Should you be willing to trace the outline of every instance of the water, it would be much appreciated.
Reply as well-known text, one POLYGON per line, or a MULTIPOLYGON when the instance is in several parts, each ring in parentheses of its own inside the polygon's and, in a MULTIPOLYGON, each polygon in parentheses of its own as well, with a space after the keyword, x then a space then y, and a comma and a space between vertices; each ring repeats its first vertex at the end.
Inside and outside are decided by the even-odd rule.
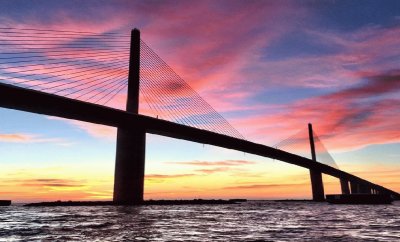
POLYGON ((400 202, 396 202, 392 205, 334 205, 305 202, 280 202, 253 201, 241 204, 225 205, 148 206, 134 207, 115 206, 87 207, 24 207, 20 206, 0 207, 0 241, 52 240, 95 241, 232 241, 400 241, 400 202))

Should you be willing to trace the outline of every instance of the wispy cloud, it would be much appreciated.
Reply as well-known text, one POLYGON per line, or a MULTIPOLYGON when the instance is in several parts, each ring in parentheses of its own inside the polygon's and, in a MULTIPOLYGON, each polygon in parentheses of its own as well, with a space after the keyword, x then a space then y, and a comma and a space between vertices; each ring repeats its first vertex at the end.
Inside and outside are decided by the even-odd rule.
POLYGON ((22 133, 5 133, 1 134, 0 132, 0 142, 17 143, 51 143, 59 145, 69 145, 72 143, 60 138, 48 138, 44 137, 41 135, 22 133))
POLYGON ((257 163, 253 161, 239 160, 227 160, 223 161, 195 161, 177 162, 169 162, 167 163, 174 164, 183 165, 202 166, 237 166, 253 164, 257 163))
POLYGON ((37 142, 41 140, 35 139, 35 136, 30 134, 27 134, 15 133, 13 134, 0 134, 0 141, 5 142, 15 142, 20 143, 37 142))
POLYGON ((146 174, 145 177, 145 181, 149 182, 150 183, 162 183, 166 181, 170 181, 174 180, 178 181, 181 179, 183 179, 197 176, 197 174, 187 173, 183 174, 146 174))
POLYGON ((206 174, 211 174, 221 172, 226 172, 232 170, 232 168, 228 167, 215 167, 217 168, 203 169, 197 169, 194 171, 199 172, 206 174))
POLYGON ((256 184, 248 185, 230 186, 222 188, 224 189, 235 189, 233 190, 240 189, 265 189, 279 187, 289 187, 304 186, 309 184, 303 183, 293 183, 291 184, 256 184))
POLYGON ((195 176, 197 174, 146 174, 145 177, 145 179, 151 180, 155 180, 159 179, 163 180, 164 179, 173 179, 187 177, 195 176))
POLYGON ((175 162, 168 162, 169 164, 184 165, 192 166, 197 167, 204 167, 200 169, 194 169, 195 172, 203 174, 211 174, 223 172, 244 171, 243 166, 256 164, 257 163, 253 161, 239 160, 225 160, 221 161, 197 161, 175 162))
POLYGON ((58 179, 44 178, 40 178, 38 179, 24 179, 14 180, 14 182, 18 182, 19 183, 23 186, 35 187, 60 188, 75 188, 77 189, 85 187, 84 182, 85 181, 78 180, 80 181, 69 179, 58 179))

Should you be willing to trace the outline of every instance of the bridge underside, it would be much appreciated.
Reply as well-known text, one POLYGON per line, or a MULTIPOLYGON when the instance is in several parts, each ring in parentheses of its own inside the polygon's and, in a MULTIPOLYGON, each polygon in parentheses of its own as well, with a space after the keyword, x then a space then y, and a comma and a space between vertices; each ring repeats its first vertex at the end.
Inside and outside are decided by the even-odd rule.
MULTIPOLYGON (((153 118, 98 105, 40 92, 4 84, 0 84, 0 107, 65 118, 72 119, 115 127, 119 128, 118 140, 129 139, 137 144, 126 148, 127 153, 118 153, 117 156, 121 157, 121 160, 128 159, 140 162, 144 159, 144 151, 145 133, 149 133, 206 144, 217 146, 279 160, 309 169, 311 171, 315 171, 339 178, 345 184, 346 182, 351 184, 351 193, 365 192, 384 193, 390 194, 396 199, 400 199, 400 194, 388 189, 327 165, 299 156, 263 145, 204 130, 197 129, 163 120, 153 118)), ((133 191, 119 181, 115 180, 116 184, 120 184, 115 191, 114 198, 118 201, 130 203, 134 203, 142 201, 143 197, 143 185, 137 188, 138 191, 133 191), (135 193, 139 195, 126 196, 128 193, 135 193)), ((120 177, 128 176, 134 180, 138 178, 141 182, 136 182, 136 184, 143 184, 144 168, 144 162, 134 167, 125 164, 119 169, 122 173, 120 177)), ((342 190, 347 191, 344 184, 342 190)), ((115 165, 119 168, 119 163, 115 165)))

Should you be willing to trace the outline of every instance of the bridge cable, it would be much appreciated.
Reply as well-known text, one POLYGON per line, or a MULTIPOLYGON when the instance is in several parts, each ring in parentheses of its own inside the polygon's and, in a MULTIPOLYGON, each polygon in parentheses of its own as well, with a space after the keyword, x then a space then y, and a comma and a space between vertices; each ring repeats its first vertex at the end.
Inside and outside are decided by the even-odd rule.
POLYGON ((16 28, 0 27, 0 81, 14 85, 46 92, 82 100, 93 100, 98 103, 108 103, 126 87, 128 69, 130 36, 113 33, 99 33, 71 31, 46 30, 27 28, 16 28))
POLYGON ((152 71, 146 70, 141 72, 141 84, 145 82, 149 84, 143 84, 143 87, 148 88, 151 86, 157 85, 165 88, 158 88, 157 92, 163 94, 163 100, 168 101, 168 105, 155 105, 162 113, 167 107, 174 110, 183 103, 190 107, 183 110, 181 109, 185 116, 178 115, 180 116, 173 115, 175 120, 172 121, 182 121, 190 126, 199 127, 204 127, 208 130, 221 133, 242 139, 244 139, 242 135, 236 130, 218 113, 206 102, 179 76, 174 72, 170 66, 165 63, 148 45, 141 41, 141 65, 148 69, 152 66, 152 71), (158 73, 156 78, 154 78, 154 70, 163 71, 163 74, 158 73), (174 93, 181 93, 177 98, 171 95, 174 93), (151 78, 146 78, 146 71, 151 74, 151 78), (184 95, 185 98, 181 98, 184 91, 189 94, 184 95), (207 111, 206 113, 199 113, 198 110, 207 111), (206 126, 211 124, 210 120, 212 120, 212 126, 206 126), (150 79, 156 79, 158 81, 153 81, 150 79), (160 85, 160 78, 162 82, 160 85))

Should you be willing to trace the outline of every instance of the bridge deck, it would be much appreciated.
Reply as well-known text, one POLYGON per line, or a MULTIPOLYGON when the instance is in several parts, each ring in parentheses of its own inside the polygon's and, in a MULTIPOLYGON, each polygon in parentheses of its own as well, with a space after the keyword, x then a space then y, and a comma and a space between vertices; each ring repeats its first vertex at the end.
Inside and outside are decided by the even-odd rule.
POLYGON ((212 145, 279 160, 309 169, 319 170, 323 173, 342 179, 368 186, 375 189, 389 193, 400 200, 400 194, 376 184, 370 182, 361 178, 321 163, 293 154, 263 145, 204 130, 199 129, 163 120, 136 114, 130 113, 124 111, 54 95, 4 84, 0 84, 0 107, 65 118, 105 125, 109 126, 130 128, 134 129, 138 127, 145 128, 147 133, 155 134, 184 140, 212 145))

